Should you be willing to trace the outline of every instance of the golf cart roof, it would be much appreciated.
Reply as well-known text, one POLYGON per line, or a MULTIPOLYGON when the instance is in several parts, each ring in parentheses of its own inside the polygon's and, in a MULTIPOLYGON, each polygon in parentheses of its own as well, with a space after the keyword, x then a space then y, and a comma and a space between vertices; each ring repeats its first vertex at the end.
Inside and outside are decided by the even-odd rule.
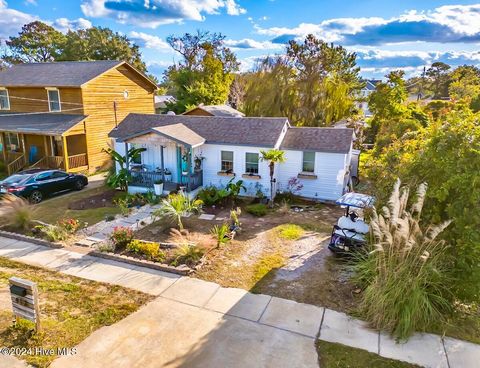
POLYGON ((374 202, 374 197, 365 194, 359 193, 350 192, 345 194, 340 198, 335 203, 342 206, 347 206, 361 208, 365 208, 372 207, 374 202))

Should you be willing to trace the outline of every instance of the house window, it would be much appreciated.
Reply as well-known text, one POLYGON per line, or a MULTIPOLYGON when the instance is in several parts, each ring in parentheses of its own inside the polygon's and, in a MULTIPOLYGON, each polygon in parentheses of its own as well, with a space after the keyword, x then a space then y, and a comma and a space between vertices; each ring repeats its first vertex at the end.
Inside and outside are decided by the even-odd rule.
POLYGON ((14 152, 19 151, 19 139, 18 134, 14 133, 7 133, 9 132, 5 133, 5 140, 7 152, 8 151, 14 152))
POLYGON ((55 89, 47 89, 49 106, 49 110, 52 112, 61 111, 61 106, 60 99, 59 90, 55 89))
POLYGON ((231 173, 229 172, 233 172, 233 151, 221 151, 221 171, 231 173))
POLYGON ((9 98, 8 91, 5 89, 0 89, 0 110, 9 110, 10 108, 9 98))
POLYGON ((303 152, 303 157, 302 172, 307 172, 312 173, 314 172, 315 160, 315 152, 303 152))
POLYGON ((246 153, 246 173, 251 174, 258 174, 259 157, 259 153, 246 153))

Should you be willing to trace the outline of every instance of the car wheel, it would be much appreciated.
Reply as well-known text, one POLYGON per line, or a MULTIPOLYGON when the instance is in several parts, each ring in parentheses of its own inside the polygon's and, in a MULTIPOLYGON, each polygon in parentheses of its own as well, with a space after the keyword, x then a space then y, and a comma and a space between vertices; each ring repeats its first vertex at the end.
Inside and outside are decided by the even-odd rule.
POLYGON ((36 204, 41 202, 43 199, 43 194, 39 191, 35 191, 31 193, 29 198, 31 203, 32 203, 36 204))
POLYGON ((84 186, 83 182, 81 180, 77 180, 74 184, 74 189, 77 190, 82 190, 84 186))

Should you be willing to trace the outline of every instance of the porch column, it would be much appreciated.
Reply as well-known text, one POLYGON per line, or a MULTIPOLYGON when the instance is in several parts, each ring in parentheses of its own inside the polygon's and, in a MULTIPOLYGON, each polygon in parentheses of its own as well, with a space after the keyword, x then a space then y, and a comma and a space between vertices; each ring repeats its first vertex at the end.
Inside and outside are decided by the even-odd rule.
POLYGON ((50 137, 46 135, 42 137, 44 137, 44 154, 46 158, 48 155, 48 137, 50 137))
POLYGON ((188 175, 187 180, 187 191, 190 191, 191 187, 191 182, 193 170, 193 164, 192 166, 193 158, 193 148, 190 148, 190 159, 187 159, 187 171, 188 175))
POLYGON ((51 136, 50 139, 51 155, 52 156, 56 156, 55 153, 54 145, 54 141, 55 137, 53 136, 51 136))
POLYGON ((129 143, 125 142, 125 167, 128 171, 130 168, 130 162, 129 162, 130 160, 128 154, 128 144, 129 143))
POLYGON ((21 135, 20 133, 22 147, 22 151, 25 157, 26 158, 27 158, 26 155, 27 154, 26 150, 25 141, 25 137, 23 133, 21 135))
POLYGON ((62 136, 63 153, 64 161, 64 167, 66 172, 68 172, 69 168, 68 155, 67 145, 67 141, 66 136, 62 136))
POLYGON ((7 150, 5 137, 5 133, 1 132, 0 135, 2 146, 2 152, 3 160, 5 164, 9 164, 7 162, 7 150))
POLYGON ((160 146, 161 160, 162 177, 162 180, 165 184, 165 176, 164 169, 165 171, 164 162, 164 146, 162 145, 160 146))

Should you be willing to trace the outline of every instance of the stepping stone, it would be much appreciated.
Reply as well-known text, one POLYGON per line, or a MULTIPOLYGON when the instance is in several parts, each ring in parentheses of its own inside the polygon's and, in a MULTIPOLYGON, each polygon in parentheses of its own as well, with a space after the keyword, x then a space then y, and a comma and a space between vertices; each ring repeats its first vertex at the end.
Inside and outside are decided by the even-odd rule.
POLYGON ((444 344, 450 365, 451 368, 474 367, 478 366, 480 361, 480 345, 475 344, 464 341, 458 340, 452 338, 444 337, 444 344))
POLYGON ((369 329, 368 328, 365 322, 352 318, 343 313, 340 313, 329 309, 325 309, 325 312, 319 338, 321 340, 338 343, 369 351, 378 354, 378 349, 379 333, 369 329))
POLYGON ((93 240, 88 238, 84 238, 79 240, 74 244, 82 246, 90 247, 102 241, 97 239, 93 240))
POLYGON ((215 220, 218 221, 224 221, 227 219, 224 217, 216 217, 215 220))
POLYGON ((405 343, 398 343, 385 333, 380 333, 380 349, 379 354, 384 357, 408 362, 426 367, 439 368, 448 368, 448 365, 441 337, 433 334, 417 334, 413 336, 405 343))
POLYGON ((141 291, 148 294, 155 295, 159 295, 180 278, 181 276, 173 274, 142 267, 136 267, 126 274, 116 279, 114 282, 125 287, 141 291))
POLYGON ((273 296, 259 322, 264 324, 294 332, 311 337, 315 337, 319 331, 323 313, 323 308, 279 298, 273 296))
POLYGON ((258 321, 269 302, 271 298, 271 296, 259 294, 254 294, 250 293, 245 290, 236 288, 220 288, 204 307, 221 313, 243 318, 253 321, 258 321))
POLYGON ((102 242, 106 240, 107 238, 107 236, 105 234, 101 233, 95 233, 85 239, 91 241, 98 243, 98 242, 102 242))
POLYGON ((197 279, 185 277, 182 277, 164 292, 160 295, 163 297, 200 307, 204 306, 220 287, 218 284, 197 279))
POLYGON ((209 214, 202 214, 197 218, 204 220, 208 220, 210 221, 214 219, 215 217, 215 215, 209 214))

